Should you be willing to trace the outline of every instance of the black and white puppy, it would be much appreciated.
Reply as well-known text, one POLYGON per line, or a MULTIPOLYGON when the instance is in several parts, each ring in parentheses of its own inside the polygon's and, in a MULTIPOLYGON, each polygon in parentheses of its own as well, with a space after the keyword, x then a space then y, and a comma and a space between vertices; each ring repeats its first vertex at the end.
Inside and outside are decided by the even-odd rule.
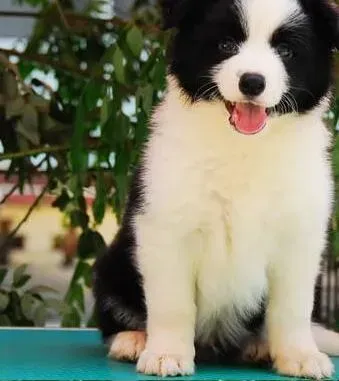
POLYGON ((328 153, 330 135, 321 119, 329 105, 333 52, 338 45, 338 15, 327 0, 163 0, 166 26, 178 28, 171 49, 167 92, 161 105, 154 110, 151 124, 152 130, 132 186, 124 221, 110 250, 97 261, 95 268, 95 294, 99 324, 105 339, 110 338, 110 357, 138 361, 137 368, 142 373, 166 376, 193 374, 195 356, 205 359, 211 357, 227 359, 240 352, 257 360, 269 357, 280 374, 320 378, 331 375, 333 367, 325 352, 339 355, 339 335, 311 325, 314 286, 322 251, 326 243, 326 233, 333 197, 333 187, 328 153))

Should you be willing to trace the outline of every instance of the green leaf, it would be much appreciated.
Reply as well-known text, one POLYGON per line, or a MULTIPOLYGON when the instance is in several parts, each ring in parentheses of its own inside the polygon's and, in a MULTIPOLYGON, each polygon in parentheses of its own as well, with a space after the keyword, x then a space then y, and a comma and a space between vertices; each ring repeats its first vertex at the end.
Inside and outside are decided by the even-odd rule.
POLYGON ((81 259, 78 263, 74 272, 70 287, 67 294, 66 299, 67 303, 70 299, 70 296, 72 292, 73 287, 77 284, 79 280, 83 279, 85 281, 85 285, 90 288, 92 281, 92 267, 86 262, 82 260, 81 259))
POLYGON ((71 141, 71 150, 70 155, 71 159, 72 169, 74 173, 81 173, 85 171, 87 167, 87 153, 84 144, 86 113, 86 108, 84 104, 84 95, 81 99, 77 109, 75 121, 75 126, 73 135, 71 141))
POLYGON ((13 282, 13 286, 16 288, 20 288, 24 286, 31 278, 31 276, 26 274, 22 275, 18 280, 13 282))
POLYGON ((72 306, 69 312, 64 315, 62 322, 62 327, 70 327, 68 328, 75 327, 80 327, 81 325, 81 318, 80 314, 76 308, 75 306, 72 306))
POLYGON ((10 298, 10 303, 8 307, 8 312, 7 312, 12 322, 17 322, 21 321, 22 318, 21 301, 19 294, 15 291, 11 291, 9 294, 10 298))
POLYGON ((103 99, 103 103, 100 112, 100 123, 103 127, 109 118, 110 113, 109 110, 110 100, 107 94, 103 99))
POLYGON ((114 169, 114 172, 116 184, 116 193, 119 210, 123 211, 127 199, 128 187, 128 182, 129 178, 128 176, 130 164, 130 152, 122 147, 116 153, 116 161, 114 169))
POLYGON ((80 309, 80 311, 84 312, 85 310, 84 294, 83 287, 78 283, 72 287, 70 298, 72 302, 76 302, 76 303, 80 309))
POLYGON ((42 285, 43 286, 35 286, 27 290, 26 292, 33 294, 45 294, 58 293, 58 291, 51 287, 42 285))
POLYGON ((22 78, 26 78, 32 71, 36 69, 36 68, 33 63, 29 62, 20 61, 18 64, 18 68, 22 77, 22 78))
POLYGON ((104 179, 104 175, 102 171, 98 171, 97 175, 96 184, 96 196, 95 200, 93 204, 93 215, 96 223, 101 224, 104 218, 106 209, 106 199, 107 193, 104 179))
POLYGON ((339 257, 339 235, 337 231, 334 238, 333 246, 333 250, 336 257, 339 257))
POLYGON ((38 114, 35 108, 29 104, 25 104, 23 110, 23 114, 21 120, 17 125, 17 132, 19 133, 31 143, 36 146, 40 144, 40 137, 38 127, 38 114))
POLYGON ((154 89, 152 85, 151 84, 147 84, 147 85, 139 89, 138 88, 137 95, 136 94, 138 104, 140 104, 146 113, 147 115, 151 112, 153 105, 153 99, 154 89))
POLYGON ((87 323, 87 328, 97 328, 98 324, 97 325, 96 314, 94 310, 90 318, 87 323))
POLYGON ((155 69, 153 68, 157 65, 158 57, 157 53, 153 53, 145 63, 142 68, 140 74, 140 78, 145 81, 149 80, 148 79, 148 76, 153 72, 151 71, 155 69))
POLYGON ((83 259, 87 259, 92 258, 96 256, 105 249, 106 245, 104 240, 100 233, 92 230, 88 230, 83 232, 79 239, 78 249, 78 253, 79 257, 83 259))
POLYGON ((336 137, 334 147, 332 155, 332 159, 334 171, 335 176, 339 177, 339 139, 337 138, 336 137))
POLYGON ((15 284, 19 282, 22 277, 26 273, 28 266, 27 264, 23 264, 15 269, 13 275, 13 283, 15 284))
POLYGON ((60 314, 66 313, 67 309, 67 307, 63 301, 58 299, 45 299, 44 301, 47 308, 51 309, 56 312, 60 314))
POLYGON ((124 209, 126 200, 127 199, 128 185, 128 179, 126 175, 118 174, 120 175, 116 175, 117 192, 116 193, 118 200, 119 209, 122 210, 124 209))
POLYGON ((135 138, 137 146, 137 147, 141 147, 141 146, 145 140, 148 134, 148 119, 147 114, 142 109, 137 115, 137 124, 135 130, 135 138))
POLYGON ((16 99, 6 102, 5 107, 5 115, 6 119, 10 119, 14 117, 21 116, 23 113, 24 108, 25 104, 24 100, 21 97, 16 99))
POLYGON ((83 276, 85 283, 85 284, 88 288, 92 288, 93 279, 92 268, 88 263, 84 263, 85 265, 83 272, 83 276))
POLYGON ((8 316, 4 314, 0 314, 0 326, 3 327, 8 327, 12 326, 11 320, 10 320, 8 316))
POLYGON ((142 33, 138 27, 134 25, 128 32, 126 37, 126 41, 133 54, 137 57, 139 57, 143 47, 144 42, 142 33))
POLYGON ((82 99, 83 102, 87 111, 89 111, 94 110, 97 106, 98 99, 102 98, 102 87, 97 81, 93 80, 89 81, 85 89, 82 99))
POLYGON ((4 311, 7 307, 9 303, 10 300, 8 294, 4 292, 0 292, 0 312, 4 311))
POLYGON ((125 115, 121 113, 120 113, 116 119, 116 123, 113 127, 113 133, 114 139, 117 145, 122 144, 124 143, 128 136, 130 127, 130 119, 125 115))
POLYGON ((69 204, 71 200, 67 191, 65 190, 63 190, 59 197, 52 203, 52 205, 54 208, 58 208, 60 211, 64 211, 69 204))
POLYGON ((117 81, 121 83, 121 84, 125 84, 125 77, 124 60, 124 56, 119 46, 117 46, 114 52, 113 57, 113 61, 115 77, 116 77, 117 81))
MULTIPOLYGON (((26 151, 30 148, 30 144, 26 137, 22 135, 22 134, 18 132, 16 135, 16 139, 18 144, 19 151, 25 152, 26 151)), ((16 129, 20 129, 21 121, 22 120, 17 120, 16 123, 16 129)))
POLYGON ((12 71, 8 70, 7 70, 3 72, 3 90, 5 97, 9 100, 11 100, 16 99, 19 94, 18 89, 18 84, 15 75, 12 71))
POLYGON ((70 300, 69 295, 71 294, 72 290, 72 289, 79 280, 82 279, 86 270, 85 269, 87 264, 85 261, 81 260, 77 263, 71 282, 70 287, 66 296, 66 302, 68 302, 70 300))
POLYGON ((39 327, 41 327, 45 326, 47 317, 47 311, 46 307, 42 304, 41 305, 37 307, 34 313, 33 320, 35 325, 39 327))
POLYGON ((89 221, 89 217, 88 217, 87 213, 84 212, 80 210, 75 210, 70 213, 70 220, 72 227, 81 227, 82 229, 86 229, 88 225, 89 221))
POLYGON ((49 107, 50 103, 49 101, 35 94, 30 94, 30 95, 26 97, 26 99, 27 103, 28 103, 35 108, 42 108, 49 107))
POLYGON ((4 268, 0 268, 0 285, 2 284, 8 273, 8 269, 4 268))
POLYGON ((162 90, 165 88, 166 82, 166 64, 164 59, 158 59, 152 71, 152 75, 151 77, 153 86, 157 88, 158 89, 162 90))
POLYGON ((85 197, 84 196, 82 192, 82 188, 81 191, 81 193, 77 198, 78 207, 81 209, 79 210, 86 211, 87 206, 85 197))
POLYGON ((27 319, 32 320, 34 315, 34 310, 37 304, 37 299, 32 296, 31 294, 27 293, 25 293, 22 298, 21 301, 21 308, 24 315, 27 319))

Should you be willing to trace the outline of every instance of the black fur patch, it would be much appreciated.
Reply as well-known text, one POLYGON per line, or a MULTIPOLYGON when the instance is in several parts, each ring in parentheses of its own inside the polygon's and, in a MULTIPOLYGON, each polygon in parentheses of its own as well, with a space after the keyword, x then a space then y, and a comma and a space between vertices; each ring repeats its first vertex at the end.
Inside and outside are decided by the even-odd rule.
POLYGON ((242 26, 238 8, 235 0, 223 1, 213 1, 208 2, 203 0, 199 2, 199 6, 192 6, 189 13, 189 22, 179 26, 179 30, 174 39, 171 51, 170 73, 176 76, 180 85, 193 101, 201 99, 209 100, 221 97, 216 85, 212 80, 212 69, 217 65, 227 59, 227 54, 223 53, 219 48, 220 43, 230 39, 236 43, 240 43, 246 40, 246 35, 242 26))
POLYGON ((292 57, 286 60, 282 58, 288 74, 290 87, 287 96, 291 100, 287 103, 281 102, 276 109, 281 113, 291 112, 294 109, 301 113, 309 111, 318 105, 320 100, 328 93, 332 82, 333 50, 336 44, 336 40, 338 16, 333 9, 324 0, 299 0, 301 6, 305 15, 305 20, 299 23, 283 25, 276 31, 272 37, 271 42, 272 47, 277 48, 281 43, 289 46, 293 53, 292 57))
POLYGON ((135 263, 135 259, 136 241, 132 221, 133 216, 142 211, 144 205, 142 172, 142 168, 140 165, 133 178, 126 210, 121 228, 111 246, 106 253, 97 259, 94 269, 94 292, 96 304, 95 306, 98 324, 104 339, 119 332, 129 330, 138 330, 145 329, 146 315, 146 310, 142 285, 142 278, 135 263))

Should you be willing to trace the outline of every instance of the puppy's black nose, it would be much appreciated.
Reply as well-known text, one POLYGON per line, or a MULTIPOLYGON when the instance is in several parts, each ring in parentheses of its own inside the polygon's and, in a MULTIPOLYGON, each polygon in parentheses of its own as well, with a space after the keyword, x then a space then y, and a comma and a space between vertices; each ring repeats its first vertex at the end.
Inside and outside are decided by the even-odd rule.
POLYGON ((240 91, 245 95, 248 96, 252 97, 260 95, 265 89, 266 85, 265 77, 260 74, 254 73, 245 73, 240 77, 239 86, 240 91))

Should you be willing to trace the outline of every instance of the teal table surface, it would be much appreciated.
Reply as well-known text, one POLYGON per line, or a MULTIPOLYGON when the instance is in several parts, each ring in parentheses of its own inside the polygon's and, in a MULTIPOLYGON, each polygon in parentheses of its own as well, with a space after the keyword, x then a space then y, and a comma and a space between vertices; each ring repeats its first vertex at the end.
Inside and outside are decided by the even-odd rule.
MULTIPOLYGON (((21 380, 53 380, 57 381, 98 380, 126 381, 139 380, 156 380, 156 377, 137 375, 134 364, 128 364, 111 361, 106 356, 106 352, 101 342, 99 333, 94 330, 42 330, 0 329, 0 380, 12 381, 21 380)), ((234 381, 243 380, 247 381, 264 380, 289 380, 293 378, 280 377, 268 370, 251 368, 235 368, 220 366, 198 366, 196 374, 190 377, 172 378, 170 380, 193 380, 234 381)), ((337 373, 335 379, 339 379, 339 359, 334 359, 337 373)))

